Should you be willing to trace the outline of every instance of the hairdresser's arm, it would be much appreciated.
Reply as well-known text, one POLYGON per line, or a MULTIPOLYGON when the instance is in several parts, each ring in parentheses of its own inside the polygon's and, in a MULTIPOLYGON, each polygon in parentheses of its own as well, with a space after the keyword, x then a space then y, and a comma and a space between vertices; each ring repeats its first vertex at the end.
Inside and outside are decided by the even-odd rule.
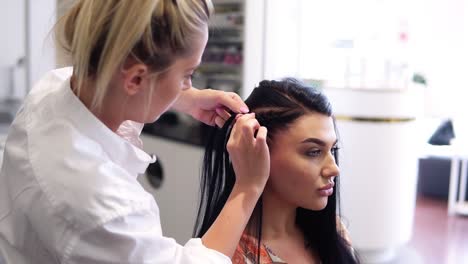
POLYGON ((231 92, 227 92, 209 89, 204 89, 200 90, 192 87, 192 88, 183 91, 172 107, 176 110, 189 114, 199 121, 212 126, 217 125, 221 128, 230 115, 226 110, 236 113, 248 113, 248 108, 238 94, 231 92))
POLYGON ((268 147, 266 143, 267 132, 265 127, 261 127, 252 113, 239 117, 232 130, 227 146, 233 165, 236 175, 236 182, 232 191, 224 207, 218 217, 210 228, 202 238, 203 244, 207 247, 218 251, 230 257, 232 257, 242 234, 249 220, 257 201, 263 190, 269 175, 270 161, 268 147), (256 136, 254 137, 255 131, 258 131, 256 136))

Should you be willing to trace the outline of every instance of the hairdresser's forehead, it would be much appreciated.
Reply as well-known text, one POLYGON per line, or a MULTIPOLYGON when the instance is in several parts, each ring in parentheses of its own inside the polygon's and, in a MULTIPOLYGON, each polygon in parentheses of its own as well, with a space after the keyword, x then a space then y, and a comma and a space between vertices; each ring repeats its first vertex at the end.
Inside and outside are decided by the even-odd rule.
POLYGON ((207 43, 208 37, 208 28, 204 28, 196 37, 192 37, 192 45, 190 55, 178 58, 171 67, 172 68, 184 69, 185 70, 198 66, 200 64, 203 53, 207 43))
POLYGON ((317 113, 309 113, 299 118, 292 123, 287 130, 282 131, 278 133, 278 136, 288 144, 298 144, 309 138, 315 138, 325 142, 328 145, 333 145, 337 139, 334 125, 332 117, 317 113))

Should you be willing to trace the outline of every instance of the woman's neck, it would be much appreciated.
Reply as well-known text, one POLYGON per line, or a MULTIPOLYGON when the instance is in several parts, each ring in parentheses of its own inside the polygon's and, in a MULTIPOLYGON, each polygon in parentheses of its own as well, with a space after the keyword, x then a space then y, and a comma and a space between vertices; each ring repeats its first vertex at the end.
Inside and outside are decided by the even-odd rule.
POLYGON ((280 198, 280 196, 267 187, 262 195, 263 203, 262 234, 262 243, 265 245, 284 261, 288 263, 320 263, 319 257, 309 248, 305 246, 304 235, 296 224, 296 212, 297 206, 286 201, 280 198))
MULTIPOLYGON (((106 100, 102 103, 100 111, 92 106, 93 100, 94 91, 93 86, 93 82, 88 82, 81 87, 79 95, 77 93, 77 83, 76 79, 73 75, 70 81, 72 91, 78 98, 94 116, 100 120, 103 124, 113 131, 116 132, 124 120, 121 118, 119 116, 120 111, 116 111, 112 110, 112 105, 120 105, 116 102, 109 102, 110 100, 106 100)), ((109 97, 105 99, 110 99, 109 97)))
POLYGON ((302 236, 296 224, 296 206, 280 198, 278 194, 277 194, 269 188, 266 188, 262 196, 263 204, 262 233, 262 240, 268 241, 269 240, 273 240, 302 236))

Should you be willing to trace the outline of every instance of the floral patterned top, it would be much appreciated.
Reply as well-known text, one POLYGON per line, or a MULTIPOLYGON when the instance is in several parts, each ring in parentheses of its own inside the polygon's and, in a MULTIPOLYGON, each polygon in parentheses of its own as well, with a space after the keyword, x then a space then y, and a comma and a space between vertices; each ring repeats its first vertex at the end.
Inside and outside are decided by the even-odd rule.
MULTIPOLYGON (((245 232, 242 236, 232 259, 232 264, 252 264, 256 263, 257 259, 256 260, 257 248, 258 244, 257 239, 251 236, 245 232)), ((260 252, 261 259, 260 257, 261 264, 286 263, 286 262, 282 260, 271 251, 266 245, 262 244, 260 247, 260 252)))
MULTIPOLYGON (((256 257, 257 251, 258 242, 256 238, 244 232, 237 247, 232 260, 232 264, 252 264, 256 263, 257 259, 256 257)), ((260 264, 270 264, 287 263, 279 257, 269 248, 265 245, 263 243, 260 247, 260 264)), ((351 248, 351 245, 347 229, 344 226, 341 221, 338 221, 338 231, 342 233, 343 236, 350 246, 351 248)))

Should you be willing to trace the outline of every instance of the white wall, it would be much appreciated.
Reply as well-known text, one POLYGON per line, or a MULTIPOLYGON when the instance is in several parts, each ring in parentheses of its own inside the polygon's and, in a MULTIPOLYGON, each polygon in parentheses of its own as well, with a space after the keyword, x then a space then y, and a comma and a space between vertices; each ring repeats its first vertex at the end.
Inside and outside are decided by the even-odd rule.
MULTIPOLYGON (((25 4, 25 0, 17 0, 13 1, 9 0, 0 0, 0 33, 2 36, 2 41, 0 41, 0 98, 6 97, 11 87, 11 81, 10 68, 17 64, 18 60, 25 55, 25 31, 24 33, 25 22, 24 18, 25 4)), ((24 74, 21 78, 24 79, 24 74)), ((17 84, 18 87, 21 84, 17 84)))
POLYGON ((243 85, 241 95, 244 98, 248 97, 252 91, 254 87, 256 87, 260 81, 264 79, 264 52, 265 42, 264 38, 265 32, 265 5, 267 0, 257 0, 253 1, 245 1, 245 23, 246 27, 244 29, 244 54, 243 77, 243 85))
POLYGON ((429 83, 427 101, 427 113, 436 116, 445 117, 467 113, 466 108, 468 101, 468 81, 467 77, 468 63, 468 0, 412 0, 418 2, 418 9, 414 9, 414 45, 413 47, 415 67, 419 69, 426 74, 429 83))
POLYGON ((408 43, 408 38, 402 39, 402 34, 408 36, 411 7, 411 1, 395 0, 354 0, 350 1, 340 0, 318 1, 301 0, 301 5, 299 14, 301 23, 301 46, 300 75, 309 78, 328 80, 329 86, 338 87, 366 88, 377 89, 404 89, 407 85, 398 79, 397 70, 399 65, 407 63, 408 43))
POLYGON ((55 67, 55 48, 52 29, 56 21, 56 0, 27 0, 27 9, 29 13, 28 20, 29 31, 28 32, 29 40, 27 43, 29 61, 28 86, 31 88, 33 84, 39 80, 41 76, 55 67))
POLYGON ((55 67, 55 49, 52 38, 53 34, 50 33, 56 19, 56 0, 0 0, 0 33, 4 37, 0 44, 0 99, 5 98, 9 93, 12 86, 14 88, 13 97, 19 99, 23 98, 34 83, 45 73, 55 67), (17 65, 19 59, 25 58, 23 65, 17 65), (17 64, 12 76, 11 68, 17 64))
POLYGON ((290 76, 297 77, 299 72, 298 63, 300 54, 298 50, 302 24, 301 26, 298 15, 300 6, 300 0, 291 0, 287 1, 281 0, 266 0, 265 5, 266 14, 265 21, 265 43, 264 78, 269 79, 276 79, 290 76))
MULTIPOLYGON (((331 0, 327 1, 311 0, 301 0, 298 15, 300 21, 299 60, 299 76, 305 78, 329 80, 330 86, 342 87, 348 85, 344 79, 347 65, 346 56, 353 58, 348 66, 351 67, 351 86, 358 86, 362 84, 368 88, 384 83, 384 65, 368 64, 366 70, 361 70, 361 61, 357 58, 369 56, 382 59, 399 60, 398 55, 409 62, 409 78, 414 71, 424 74, 429 84, 426 95, 426 114, 430 116, 447 117, 463 113, 468 97, 468 81, 465 76, 468 68, 468 0, 331 0), (408 39, 405 54, 395 46, 399 31, 407 31, 408 39), (336 48, 335 40, 352 40, 352 48, 336 48), (364 75, 365 81, 359 79, 360 75, 364 75)), ((276 52, 290 53, 295 56, 297 50, 285 50, 278 47, 276 52)), ((394 81, 388 88, 403 88, 404 84, 396 85, 394 81)))

